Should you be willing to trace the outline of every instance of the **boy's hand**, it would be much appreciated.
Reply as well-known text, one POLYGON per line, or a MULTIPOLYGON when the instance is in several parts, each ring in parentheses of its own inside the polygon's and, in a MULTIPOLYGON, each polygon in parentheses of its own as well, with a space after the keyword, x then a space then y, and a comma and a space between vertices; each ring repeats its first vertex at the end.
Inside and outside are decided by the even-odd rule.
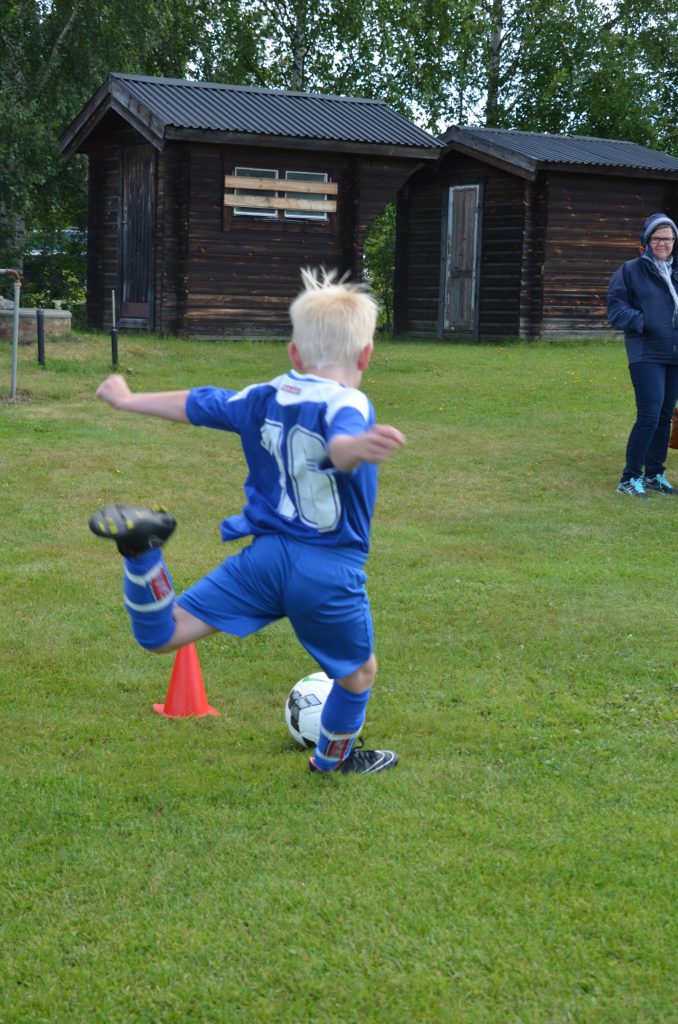
POLYGON ((360 457, 363 461, 374 463, 381 463, 391 457, 395 451, 406 444, 405 436, 393 426, 377 424, 357 439, 363 451, 360 457))
POLYGON ((118 410, 161 418, 188 424, 186 413, 186 401, 189 391, 159 392, 144 393, 131 391, 123 375, 113 373, 97 389, 96 396, 118 410))
POLYGON ((106 379, 99 387, 96 392, 96 397, 102 399, 115 408, 123 408, 126 401, 130 397, 132 393, 124 377, 119 374, 113 374, 106 379))
POLYGON ((377 424, 362 434, 353 436, 347 435, 338 435, 331 440, 328 449, 328 455, 334 466, 342 472, 350 472, 361 461, 372 463, 381 463, 387 460, 400 448, 406 444, 406 437, 393 426, 377 424))

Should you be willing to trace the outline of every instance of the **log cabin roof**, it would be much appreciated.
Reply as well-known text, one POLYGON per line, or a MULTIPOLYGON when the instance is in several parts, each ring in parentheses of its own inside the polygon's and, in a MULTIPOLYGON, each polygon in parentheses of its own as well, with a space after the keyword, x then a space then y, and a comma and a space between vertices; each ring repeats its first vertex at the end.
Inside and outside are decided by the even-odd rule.
POLYGON ((441 137, 447 152, 458 150, 527 178, 533 178, 541 170, 558 170, 579 173, 621 174, 625 176, 678 179, 678 158, 631 142, 583 136, 556 135, 494 128, 462 126, 453 126, 441 137))
POLYGON ((85 146, 89 135, 110 110, 115 112, 160 150, 170 139, 209 142, 312 148, 337 148, 341 151, 434 160, 444 145, 433 136, 413 124, 382 101, 128 74, 111 73, 97 92, 64 132, 58 142, 66 159, 85 146))

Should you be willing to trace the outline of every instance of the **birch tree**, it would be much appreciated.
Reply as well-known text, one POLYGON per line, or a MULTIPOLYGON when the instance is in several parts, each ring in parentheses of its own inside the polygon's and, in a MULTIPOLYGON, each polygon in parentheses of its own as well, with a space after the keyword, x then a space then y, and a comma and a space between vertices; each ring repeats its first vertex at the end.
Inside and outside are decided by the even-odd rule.
POLYGON ((172 0, 164 5, 146 0, 8 0, 0 9, 0 244, 7 257, 16 249, 25 226, 58 227, 84 223, 84 162, 77 158, 65 165, 58 151, 58 136, 111 70, 183 76, 198 44, 195 33, 199 10, 196 0, 172 0))

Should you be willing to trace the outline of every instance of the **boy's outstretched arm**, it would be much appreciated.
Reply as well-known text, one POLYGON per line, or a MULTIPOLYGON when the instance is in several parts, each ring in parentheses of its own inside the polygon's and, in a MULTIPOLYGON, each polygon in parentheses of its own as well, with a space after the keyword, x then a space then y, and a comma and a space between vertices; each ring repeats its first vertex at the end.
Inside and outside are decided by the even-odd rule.
POLYGON ((148 415, 183 423, 189 423, 186 413, 186 401, 189 391, 142 393, 135 393, 131 391, 124 377, 118 374, 112 374, 97 389, 96 396, 118 410, 148 415))
POLYGON ((332 464, 342 472, 350 472, 362 461, 370 463, 381 463, 387 460, 400 448, 406 444, 406 437, 393 426, 377 424, 363 434, 355 435, 338 435, 330 440, 327 451, 332 464))

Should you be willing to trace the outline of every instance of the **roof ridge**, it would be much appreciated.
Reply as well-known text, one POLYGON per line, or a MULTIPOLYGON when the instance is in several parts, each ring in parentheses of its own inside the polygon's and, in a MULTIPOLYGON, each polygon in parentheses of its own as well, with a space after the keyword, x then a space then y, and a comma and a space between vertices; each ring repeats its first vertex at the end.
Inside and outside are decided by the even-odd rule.
POLYGON ((661 173, 674 173, 678 167, 678 157, 635 141, 587 135, 546 133, 479 125, 457 125, 450 126, 440 139, 450 148, 459 143, 486 156, 494 155, 533 172, 540 167, 557 166, 599 168, 639 169, 661 173))
POLYGON ((214 89, 224 89, 277 96, 298 97, 304 99, 312 99, 333 100, 349 103, 375 104, 386 107, 394 113, 405 116, 387 104, 385 100, 376 98, 346 96, 328 93, 315 93, 296 90, 289 90, 272 87, 251 86, 225 82, 215 82, 196 79, 186 79, 121 72, 110 72, 108 77, 119 80, 126 79, 143 82, 162 84, 174 84, 178 86, 207 88, 214 89))
MULTIPOLYGON (((494 132, 507 135, 525 135, 545 139, 572 139, 578 141, 589 141, 620 144, 646 149, 651 148, 640 143, 628 140, 571 133, 540 132, 535 130, 504 128, 493 126, 457 124, 450 127, 466 130, 484 132, 494 132)), ((651 150, 656 153, 662 151, 651 150)))

